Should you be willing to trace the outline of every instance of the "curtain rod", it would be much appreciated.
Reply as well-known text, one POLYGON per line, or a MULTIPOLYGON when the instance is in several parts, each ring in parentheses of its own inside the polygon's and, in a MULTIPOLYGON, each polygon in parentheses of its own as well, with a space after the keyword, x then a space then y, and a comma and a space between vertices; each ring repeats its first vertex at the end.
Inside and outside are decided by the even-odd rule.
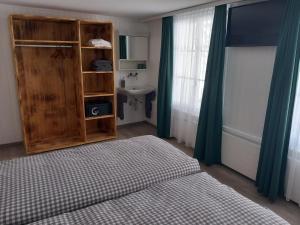
POLYGON ((268 1, 269 0, 214 0, 214 1, 198 5, 181 9, 172 11, 165 14, 160 15, 152 17, 142 20, 142 22, 149 22, 153 20, 161 19, 161 18, 169 16, 173 16, 177 14, 187 12, 191 10, 200 9, 204 8, 213 7, 225 4, 233 4, 235 7, 235 5, 248 4, 252 3, 268 1))

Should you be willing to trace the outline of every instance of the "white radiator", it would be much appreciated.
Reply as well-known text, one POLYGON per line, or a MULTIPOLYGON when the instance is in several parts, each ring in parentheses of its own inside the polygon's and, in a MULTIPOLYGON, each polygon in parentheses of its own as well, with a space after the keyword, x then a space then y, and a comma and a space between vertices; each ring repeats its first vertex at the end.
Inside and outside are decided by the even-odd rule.
POLYGON ((244 175, 255 181, 260 149, 260 138, 251 135, 240 131, 235 129, 224 126, 222 136, 222 163, 227 166, 244 175))

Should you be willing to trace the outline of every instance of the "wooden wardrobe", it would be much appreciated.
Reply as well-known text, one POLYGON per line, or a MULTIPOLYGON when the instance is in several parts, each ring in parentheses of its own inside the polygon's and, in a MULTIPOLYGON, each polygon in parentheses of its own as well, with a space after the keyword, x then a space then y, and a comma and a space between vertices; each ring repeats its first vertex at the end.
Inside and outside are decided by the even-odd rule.
POLYGON ((114 61, 113 26, 111 22, 92 21, 72 19, 18 15, 10 15, 10 26, 15 65, 21 116, 23 126, 24 142, 27 153, 35 153, 111 139, 116 137, 116 119, 114 77, 114 66, 112 71, 92 71, 89 66, 94 59, 104 59, 114 61), (90 117, 85 117, 85 104, 90 101, 104 101, 112 102, 112 113, 104 116, 90 117), (101 38, 112 43, 112 48, 88 47, 88 40, 101 38))

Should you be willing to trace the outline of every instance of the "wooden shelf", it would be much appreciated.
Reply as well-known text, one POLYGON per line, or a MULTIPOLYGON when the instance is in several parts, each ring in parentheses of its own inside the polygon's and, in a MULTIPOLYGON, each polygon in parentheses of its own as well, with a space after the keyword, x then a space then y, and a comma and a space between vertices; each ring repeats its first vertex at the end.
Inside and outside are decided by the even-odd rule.
POLYGON ((120 69, 120 71, 145 71, 148 69, 120 69))
POLYGON ((83 25, 104 25, 112 23, 109 21, 101 21, 95 20, 83 19, 85 20, 80 20, 80 24, 83 25))
POLYGON ((115 94, 114 85, 114 67, 109 71, 92 71, 90 65, 96 59, 103 59, 110 60, 114 66, 114 32, 112 22, 83 21, 76 19, 19 15, 10 15, 10 28, 16 68, 16 75, 18 87, 25 147, 27 152, 31 154, 94 142, 116 138, 115 94), (85 104, 95 101, 110 101, 112 114, 94 117, 85 118, 85 104), (108 48, 88 46, 89 39, 101 38, 112 43, 112 47, 108 48), (29 108, 34 110, 26 110, 29 108))
POLYGON ((79 44, 79 41, 67 41, 51 40, 23 40, 19 39, 14 41, 16 42, 14 43, 19 44, 79 44))
POLYGON ((92 21, 80 21, 81 51, 82 58, 81 65, 83 78, 84 96, 84 103, 92 101, 111 101, 113 114, 93 117, 85 117, 86 133, 86 142, 97 142, 112 139, 116 137, 116 122, 114 112, 116 111, 115 106, 114 79, 114 68, 110 71, 95 71, 90 69, 91 62, 96 59, 102 59, 111 60, 114 66, 113 45, 112 48, 108 48, 89 46, 87 44, 91 39, 100 38, 109 41, 113 44, 113 30, 112 23, 100 23, 92 21))
POLYGON ((107 133, 101 132, 102 133, 98 132, 94 132, 96 133, 91 133, 87 134, 87 137, 86 142, 90 143, 95 142, 99 142, 101 141, 108 140, 116 138, 116 135, 112 135, 107 133))
POLYGON ((49 18, 49 17, 12 15, 11 18, 11 24, 13 27, 12 32, 14 41, 25 43, 29 43, 62 44, 70 44, 79 43, 78 23, 76 20, 72 20, 57 18, 49 18))
POLYGON ((99 97, 111 96, 114 96, 114 93, 100 92, 88 92, 84 94, 85 99, 86 98, 99 97))
POLYGON ((36 153, 53 150, 58 149, 65 148, 78 145, 84 144, 83 139, 80 137, 63 137, 59 138, 44 140, 40 142, 30 144, 30 151, 29 149, 28 153, 36 153))
POLYGON ((87 117, 84 119, 89 121, 90 120, 96 120, 109 118, 113 118, 115 116, 113 115, 105 115, 101 116, 89 117, 87 117))
POLYGON ((107 50, 112 50, 112 48, 104 47, 99 47, 87 46, 83 46, 80 48, 85 49, 94 49, 107 50))
POLYGON ((113 71, 84 71, 81 73, 86 74, 106 74, 113 73, 113 71))
POLYGON ((60 22, 77 22, 77 19, 73 18, 58 17, 44 16, 36 16, 20 14, 16 14, 11 16, 16 20, 21 20, 40 21, 52 21, 57 23, 60 22))
POLYGON ((147 59, 119 59, 119 61, 132 62, 132 61, 135 62, 147 62, 147 59))

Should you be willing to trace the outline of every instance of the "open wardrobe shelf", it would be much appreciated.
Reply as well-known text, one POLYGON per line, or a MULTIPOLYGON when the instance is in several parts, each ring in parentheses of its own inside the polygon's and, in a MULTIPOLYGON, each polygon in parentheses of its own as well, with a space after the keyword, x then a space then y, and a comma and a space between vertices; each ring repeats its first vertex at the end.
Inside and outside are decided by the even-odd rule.
POLYGON ((46 151, 110 139, 116 137, 116 118, 114 80, 114 63, 113 26, 111 22, 88 21, 73 19, 19 15, 12 15, 10 19, 12 44, 15 60, 16 74, 18 85, 20 108, 23 127, 24 141, 27 153, 34 153, 46 151), (101 40, 110 46, 92 46, 89 40, 101 40))

